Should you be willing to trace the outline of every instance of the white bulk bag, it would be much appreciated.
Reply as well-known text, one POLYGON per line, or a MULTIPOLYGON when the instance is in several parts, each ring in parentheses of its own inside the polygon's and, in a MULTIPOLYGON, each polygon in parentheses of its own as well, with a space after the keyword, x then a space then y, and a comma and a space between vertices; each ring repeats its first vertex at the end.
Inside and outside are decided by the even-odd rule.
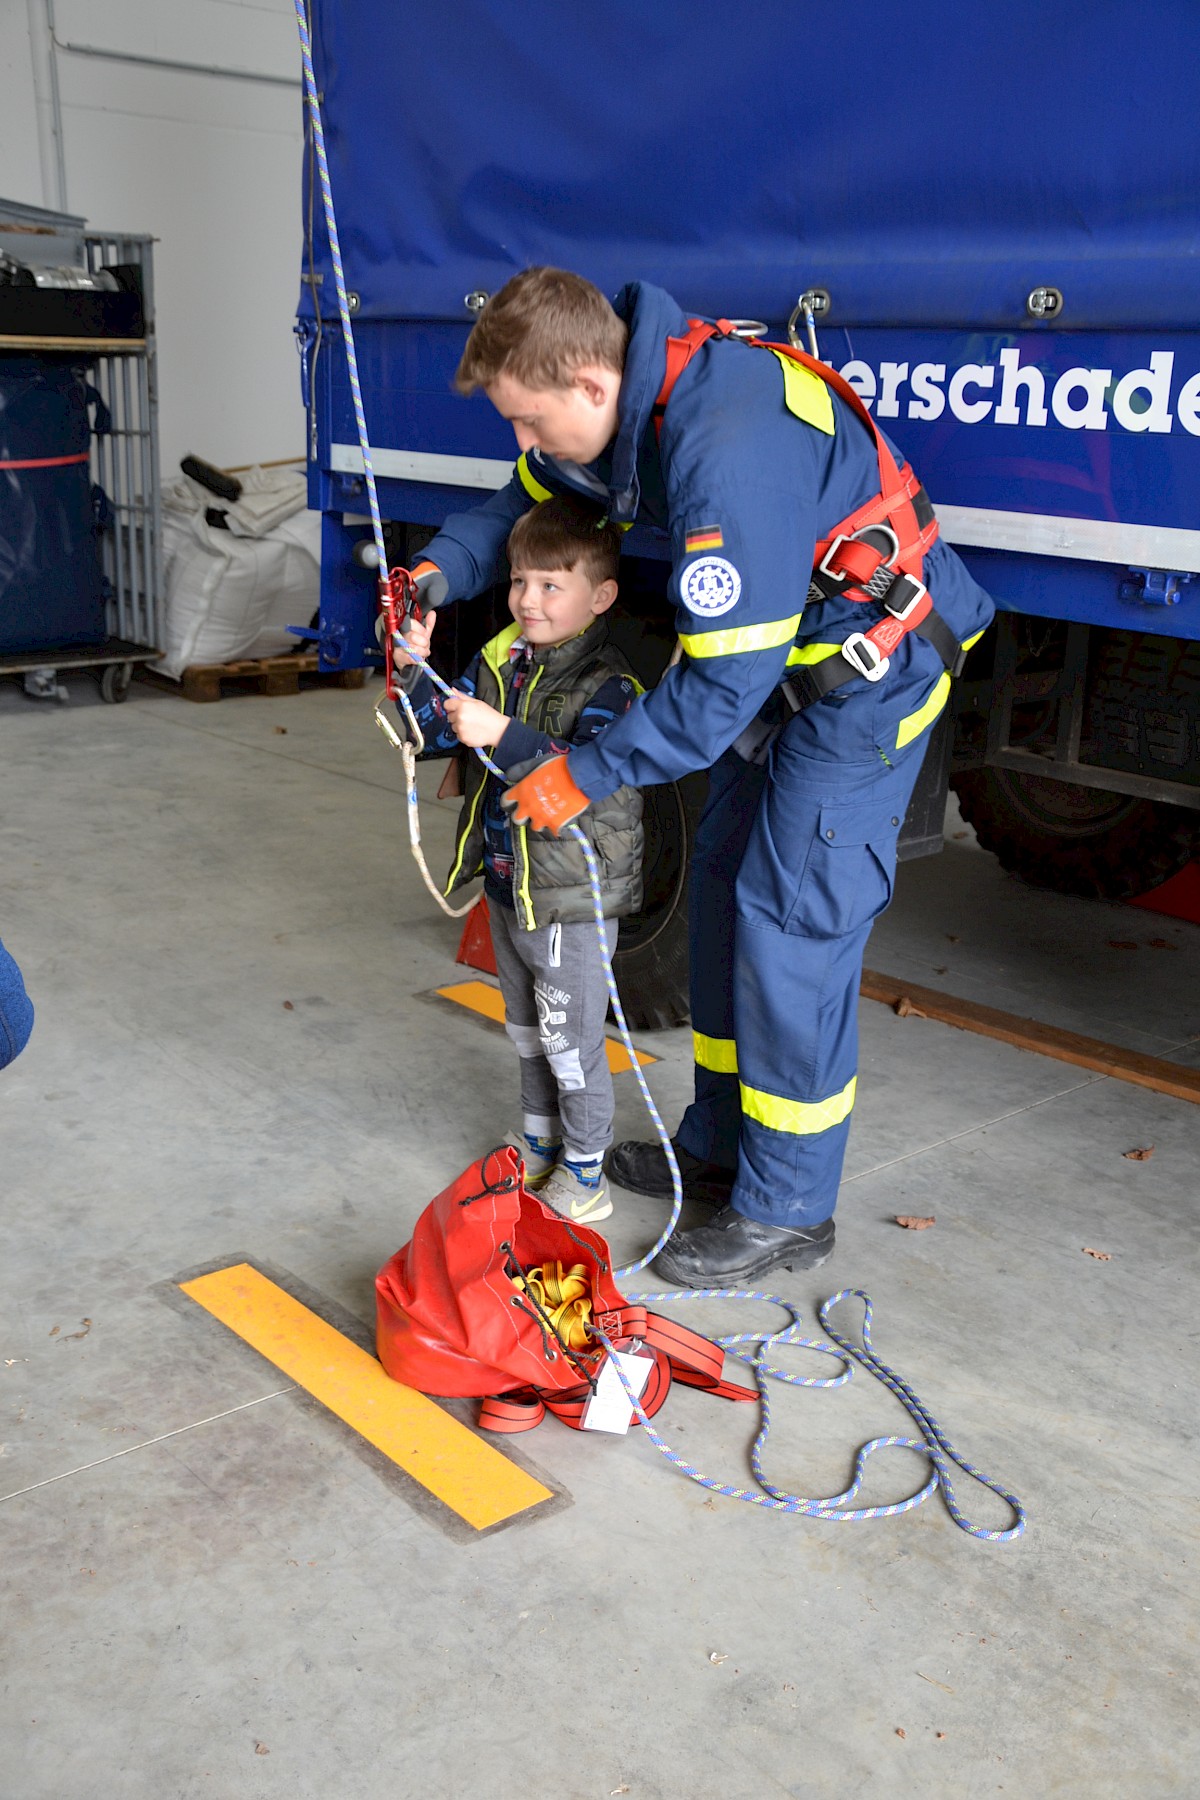
POLYGON ((236 503, 225 502, 191 479, 182 476, 164 490, 165 656, 156 668, 177 680, 192 665, 226 662, 244 657, 266 657, 306 647, 284 629, 289 624, 308 626, 319 605, 321 515, 306 510, 306 479, 294 469, 255 469, 242 476, 243 494, 236 503), (210 525, 205 518, 207 508, 224 512, 229 529, 210 525))

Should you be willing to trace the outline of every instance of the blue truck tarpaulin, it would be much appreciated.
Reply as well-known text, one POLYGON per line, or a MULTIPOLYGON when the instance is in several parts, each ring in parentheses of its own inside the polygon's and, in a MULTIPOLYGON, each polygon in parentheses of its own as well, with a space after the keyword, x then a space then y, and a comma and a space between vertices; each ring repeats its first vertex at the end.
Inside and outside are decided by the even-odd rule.
MULTIPOLYGON (((1200 65, 1200 9, 1193 0, 1052 0, 978 9, 948 0, 916 7, 862 0, 851 10, 771 1, 742 16, 711 0, 611 1, 602 9, 572 9, 543 0, 461 0, 455 7, 392 9, 369 0, 314 5, 315 49, 345 261, 362 319, 466 319, 464 295, 495 290, 517 269, 542 261, 578 269, 610 294, 633 276, 661 282, 689 309, 780 320, 806 285, 829 289, 837 325, 1012 326, 1036 284, 1063 290, 1063 328, 1194 326, 1200 259, 1195 198, 1200 186, 1194 74, 1200 65)), ((317 201, 312 238, 323 316, 334 316, 333 284, 317 201)))

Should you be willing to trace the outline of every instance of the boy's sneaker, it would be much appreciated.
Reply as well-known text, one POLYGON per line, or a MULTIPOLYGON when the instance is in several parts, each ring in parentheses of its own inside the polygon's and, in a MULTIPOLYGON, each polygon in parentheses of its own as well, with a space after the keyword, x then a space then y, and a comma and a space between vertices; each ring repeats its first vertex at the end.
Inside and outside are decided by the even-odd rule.
POLYGON ((577 1223, 594 1224, 609 1217, 613 1208, 603 1176, 601 1165, 578 1165, 563 1159, 554 1168, 539 1191, 539 1198, 565 1219, 577 1223), (597 1179, 589 1181, 580 1173, 582 1167, 590 1173, 594 1167, 597 1179))
POLYGON ((557 1141, 530 1136, 522 1131, 514 1131, 505 1139, 506 1143, 515 1149, 525 1166, 525 1186, 532 1191, 540 1189, 557 1166, 561 1149, 561 1140, 557 1141))

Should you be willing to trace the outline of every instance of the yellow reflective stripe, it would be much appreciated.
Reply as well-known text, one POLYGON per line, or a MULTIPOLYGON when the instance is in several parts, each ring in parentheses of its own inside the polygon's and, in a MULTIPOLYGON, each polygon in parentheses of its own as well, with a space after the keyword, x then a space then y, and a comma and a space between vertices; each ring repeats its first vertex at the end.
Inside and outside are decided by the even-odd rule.
MULTIPOLYGON (((520 625, 515 623, 484 645, 481 654, 483 662, 492 670, 503 693, 502 668, 512 645, 520 634, 520 625)), ((468 816, 460 828, 455 860, 443 892, 448 896, 461 873, 467 845, 478 814, 486 784, 482 782, 473 799, 468 816)))
POLYGON ((743 1115, 771 1129, 794 1135, 809 1135, 821 1133, 843 1122, 854 1106, 856 1080, 854 1076, 840 1093, 820 1102, 801 1102, 787 1099, 740 1084, 743 1115))
POLYGON ((802 616, 798 614, 790 618, 761 625, 737 627, 696 634, 680 634, 679 641, 685 653, 694 659, 745 653, 778 647, 793 640, 802 616))
POLYGON ((964 651, 971 649, 974 645, 980 641, 987 628, 985 627, 975 634, 963 642, 962 647, 964 651))
MULTIPOLYGON (((461 825, 456 851, 456 857, 443 891, 444 895, 448 898, 461 873, 467 846, 475 823, 486 784, 481 783, 475 794, 467 817, 461 825)), ((473 873, 471 880, 479 872, 477 868, 473 873)))
POLYGON ((787 661, 787 666, 806 665, 816 664, 841 651, 841 644, 814 643, 797 647, 790 652, 787 661))
POLYGON ((694 1058, 697 1065, 712 1072, 731 1074, 737 1074, 737 1054, 735 1040, 714 1038, 693 1032, 694 1058))
POLYGON ((552 498, 552 491, 537 481, 529 469, 527 453, 522 453, 517 461, 516 471, 522 485, 534 501, 539 502, 552 498))
POLYGON ((785 404, 792 414, 826 434, 833 435, 835 431, 834 415, 829 387, 821 378, 778 351, 773 351, 783 370, 785 404))
MULTIPOLYGON (((530 890, 530 877, 531 869, 528 843, 527 826, 512 823, 514 855, 515 863, 522 870, 515 897, 518 909, 524 909, 524 920, 526 929, 537 928, 530 890)), ((545 665, 539 665, 525 691, 522 706, 522 722, 528 723, 530 701, 545 665)))
POLYGON ((900 750, 922 733, 942 711, 950 692, 951 678, 948 671, 944 671, 926 701, 921 708, 901 720, 897 731, 896 748, 900 750))
POLYGON ((520 624, 515 623, 486 643, 482 651, 482 659, 497 677, 503 687, 501 672, 508 657, 508 653, 520 634, 520 624))

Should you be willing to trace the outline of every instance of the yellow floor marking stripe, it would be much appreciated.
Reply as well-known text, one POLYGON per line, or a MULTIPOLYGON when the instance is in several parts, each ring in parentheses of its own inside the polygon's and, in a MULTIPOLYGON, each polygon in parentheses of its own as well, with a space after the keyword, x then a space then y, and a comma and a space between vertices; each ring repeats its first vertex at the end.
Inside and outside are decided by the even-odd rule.
POLYGON ((249 1265, 239 1264, 180 1284, 183 1291, 298 1384, 477 1530, 495 1525, 553 1497, 552 1492, 422 1394, 390 1379, 376 1359, 249 1265))
MULTIPOLYGON (((503 998, 498 988, 481 981, 469 980, 436 990, 439 995, 501 1024, 506 1020, 503 998)), ((632 1068, 625 1045, 618 1039, 607 1037, 606 1050, 610 1071, 616 1074, 632 1068)), ((640 1050, 635 1050, 639 1064, 645 1066, 655 1063, 658 1058, 640 1050)))

